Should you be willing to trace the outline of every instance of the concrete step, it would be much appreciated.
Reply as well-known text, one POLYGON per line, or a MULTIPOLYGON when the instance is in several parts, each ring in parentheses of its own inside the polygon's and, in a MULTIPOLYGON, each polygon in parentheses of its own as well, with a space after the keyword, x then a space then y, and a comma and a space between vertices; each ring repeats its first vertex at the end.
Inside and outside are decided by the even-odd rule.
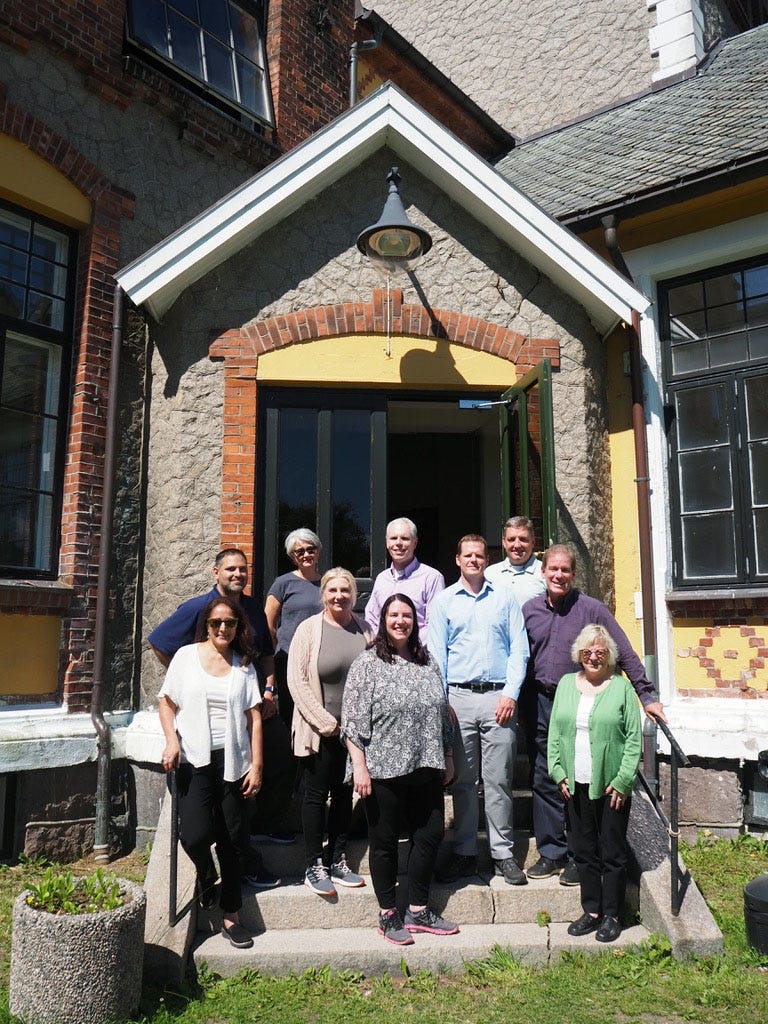
POLYGON ((593 935, 577 938, 567 935, 567 924, 462 924, 460 933, 453 936, 416 935, 414 945, 402 947, 390 944, 377 934, 375 920, 369 919, 363 927, 333 927, 320 932, 316 929, 270 929, 254 936, 254 946, 247 950, 236 950, 220 933, 199 937, 193 949, 193 961, 199 969, 204 963, 208 969, 222 976, 231 976, 247 968, 274 976, 297 973, 327 965, 336 971, 346 970, 368 975, 403 975, 403 964, 409 972, 428 970, 439 972, 463 970, 464 964, 487 957, 495 946, 502 947, 525 964, 544 966, 558 959, 562 951, 579 951, 594 954, 637 946, 650 935, 642 925, 627 927, 616 942, 609 944, 598 943, 593 935))

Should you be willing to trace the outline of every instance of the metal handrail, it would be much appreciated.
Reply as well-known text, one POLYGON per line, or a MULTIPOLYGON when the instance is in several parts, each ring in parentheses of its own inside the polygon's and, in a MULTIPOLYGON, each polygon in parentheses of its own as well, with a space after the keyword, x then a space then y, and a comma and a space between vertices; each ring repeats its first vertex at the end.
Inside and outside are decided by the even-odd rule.
POLYGON ((641 771, 638 771, 638 778, 659 818, 670 836, 670 864, 671 868, 670 895, 671 914, 678 917, 682 901, 679 866, 679 834, 678 807, 678 768, 688 766, 690 762, 666 723, 660 719, 655 719, 655 724, 662 730, 670 745, 670 820, 665 814, 655 793, 641 771))
POLYGON ((169 785, 171 800, 170 853, 169 872, 169 895, 168 918, 169 927, 174 927, 195 907, 197 893, 196 888, 192 898, 179 910, 177 906, 178 894, 178 856, 179 832, 177 769, 173 768, 169 774, 169 785))

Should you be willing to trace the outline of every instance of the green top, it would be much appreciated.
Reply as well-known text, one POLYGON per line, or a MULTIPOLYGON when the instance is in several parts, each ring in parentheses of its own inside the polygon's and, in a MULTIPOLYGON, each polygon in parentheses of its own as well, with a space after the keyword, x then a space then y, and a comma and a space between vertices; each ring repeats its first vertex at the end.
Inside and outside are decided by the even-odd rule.
MULTIPOLYGON (((625 797, 631 790, 638 770, 642 741, 642 732, 638 700, 630 683, 622 675, 614 675, 605 689, 596 695, 589 719, 589 735, 592 760, 592 772, 589 788, 589 799, 599 799, 609 784, 625 797)), ((574 785, 576 717, 580 696, 574 672, 562 677, 556 689, 548 735, 548 768, 550 776, 557 785, 567 779, 572 790, 574 785)))

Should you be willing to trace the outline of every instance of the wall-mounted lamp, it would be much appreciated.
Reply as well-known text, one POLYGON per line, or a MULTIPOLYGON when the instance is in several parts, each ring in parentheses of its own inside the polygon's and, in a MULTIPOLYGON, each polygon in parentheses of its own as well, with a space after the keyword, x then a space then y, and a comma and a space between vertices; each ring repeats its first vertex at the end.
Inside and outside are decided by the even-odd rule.
POLYGON ((427 231, 414 225, 407 216, 399 191, 400 175, 397 167, 391 167, 386 179, 389 184, 388 195, 381 215, 378 221, 361 232, 357 239, 357 248, 377 266, 389 274, 401 270, 411 270, 421 256, 427 253, 432 245, 432 239, 427 231))

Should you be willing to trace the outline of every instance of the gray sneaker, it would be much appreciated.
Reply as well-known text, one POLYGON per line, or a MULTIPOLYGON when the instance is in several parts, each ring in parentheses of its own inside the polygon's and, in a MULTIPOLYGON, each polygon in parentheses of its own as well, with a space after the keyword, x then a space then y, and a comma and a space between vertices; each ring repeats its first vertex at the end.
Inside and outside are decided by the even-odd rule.
POLYGON ((330 871, 330 875, 333 880, 346 887, 361 887, 366 885, 364 878, 350 869, 343 855, 337 862, 331 864, 330 871))
POLYGON ((324 896, 336 896, 336 891, 329 875, 327 868, 318 860, 315 864, 308 867, 305 873, 304 884, 317 894, 324 896))
POLYGON ((415 943, 409 931, 405 929, 401 916, 397 909, 393 909, 388 911, 380 911, 379 914, 378 934, 383 936, 388 942, 398 945, 409 945, 415 943))
POLYGON ((413 913, 410 909, 406 909, 405 920, 405 930, 414 933, 423 932, 436 935, 452 935, 459 932, 458 925, 443 918, 427 907, 420 911, 413 913))
POLYGON ((526 885, 528 880, 525 874, 521 869, 513 857, 495 860, 494 865, 495 873, 501 875, 507 884, 517 886, 526 885))

